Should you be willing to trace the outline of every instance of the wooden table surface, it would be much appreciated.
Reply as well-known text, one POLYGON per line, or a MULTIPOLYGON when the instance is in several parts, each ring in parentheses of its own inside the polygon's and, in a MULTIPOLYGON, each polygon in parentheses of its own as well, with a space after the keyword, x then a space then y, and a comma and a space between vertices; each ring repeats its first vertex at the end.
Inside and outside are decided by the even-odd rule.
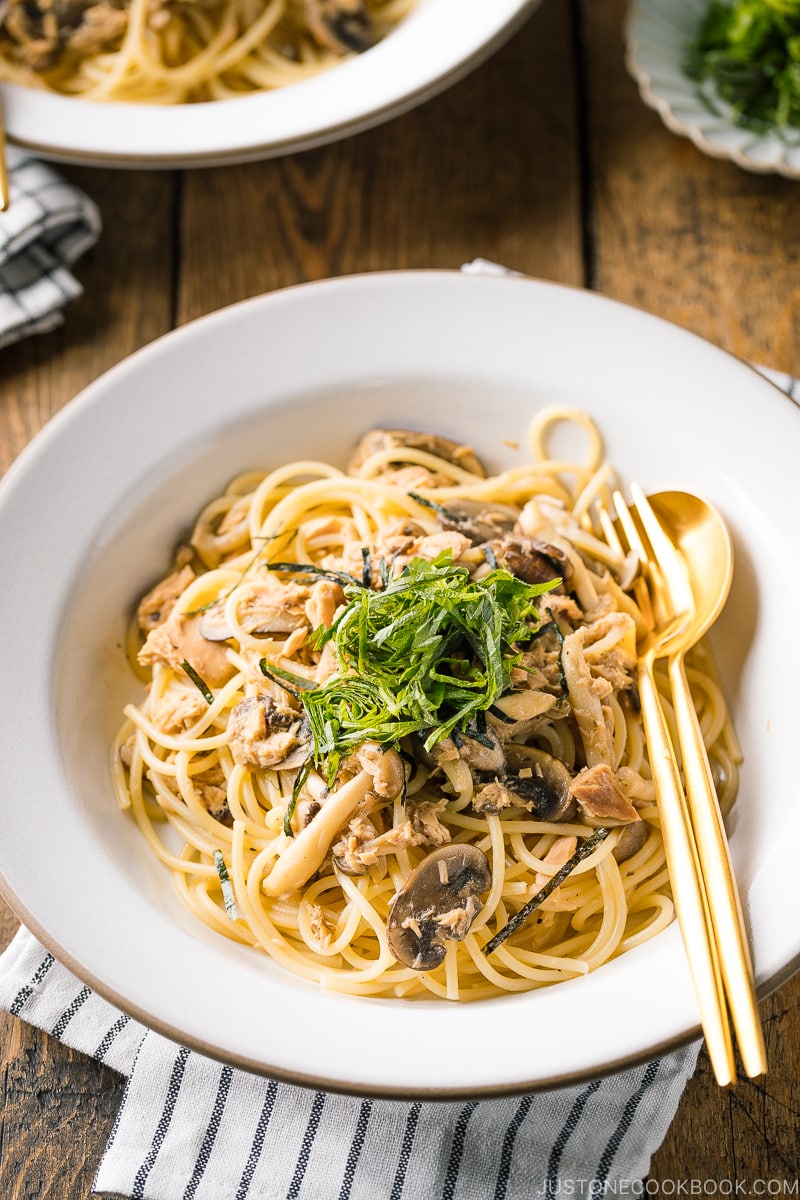
MULTIPOLYGON (((742 356, 800 374, 800 186, 773 176, 756 176, 702 156, 689 142, 671 135, 641 102, 623 63, 624 0, 546 0, 524 28, 485 65, 443 95, 385 126, 330 147, 263 163, 192 172, 119 172, 67 167, 62 172, 97 200, 106 225, 101 241, 76 267, 86 293, 68 312, 65 327, 0 353, 0 470, 56 411, 101 372, 169 329, 223 305, 300 281, 383 268, 453 268, 480 255, 533 275, 594 289, 669 319, 742 356)), ((800 976, 762 1002, 770 1073, 723 1093, 715 1085, 704 1054, 666 1141, 654 1159, 648 1187, 653 1194, 796 1194, 800 1113, 800 976)), ((0 1133, 0 1197, 4 1200, 79 1200, 87 1195, 122 1092, 121 1078, 10 1017, 0 1016, 3 1103, 0 1133)), ((7 942, 17 922, 4 910, 0 930, 7 942)))

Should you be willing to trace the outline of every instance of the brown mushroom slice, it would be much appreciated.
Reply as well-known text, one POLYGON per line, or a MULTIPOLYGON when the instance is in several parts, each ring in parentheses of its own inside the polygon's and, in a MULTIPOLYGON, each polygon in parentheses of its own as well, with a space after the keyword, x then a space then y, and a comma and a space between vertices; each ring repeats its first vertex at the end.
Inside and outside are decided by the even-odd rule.
POLYGON ((550 693, 530 688, 525 688, 518 691, 508 692, 497 700, 487 714, 487 723, 502 744, 523 740, 534 731, 546 716, 550 718, 559 704, 558 698, 550 693))
POLYGON ((487 543, 502 537, 513 529, 520 517, 520 510, 510 505, 458 498, 454 498, 441 505, 436 505, 436 516, 443 528, 459 532, 469 538, 473 545, 487 543))
POLYGON ((433 851, 425 857, 408 878, 393 900, 387 919, 387 932, 390 948, 398 961, 414 970, 427 971, 435 969, 445 958, 447 940, 463 940, 482 907, 479 896, 490 889, 492 876, 486 855, 476 847, 468 844, 449 844, 433 851))
POLYGON ((471 448, 455 441, 435 434, 417 431, 392 429, 376 429, 370 431, 361 438, 357 445, 348 465, 348 473, 357 475, 364 462, 374 454, 396 448, 401 449, 405 447, 419 450, 432 454, 466 471, 484 478, 486 473, 481 463, 471 448))
MULTIPOLYGON (((238 617, 242 629, 249 635, 287 634, 309 623, 303 610, 287 605, 251 602, 247 608, 243 608, 238 617)), ((202 613, 199 627, 201 635, 211 642, 220 642, 236 637, 235 632, 230 626, 225 616, 223 604, 215 604, 202 613)))
POLYGON ((463 733, 454 731, 452 739, 457 749, 458 757, 473 771, 479 772, 500 773, 506 769, 506 756, 504 748, 496 732, 488 726, 478 739, 463 733))
POLYGON ((532 537, 506 538, 499 546, 492 547, 497 557, 513 575, 530 584, 538 584, 551 582, 556 579, 569 580, 572 573, 572 566, 564 552, 548 543, 532 537))
POLYGON ((644 820, 639 819, 621 827, 617 842, 612 852, 613 856, 618 863, 624 862, 632 857, 644 846, 648 835, 648 826, 644 820))
POLYGON ((583 820, 588 824, 594 826, 614 826, 640 821, 639 814, 629 799, 620 789, 611 766, 601 763, 584 769, 572 781, 570 791, 577 802, 583 820))
POLYGON ((303 0, 303 6, 311 35, 318 45, 338 55, 363 52, 376 43, 377 36, 364 0, 303 0))
POLYGON ((539 819, 558 822, 570 820, 576 809, 576 804, 571 792, 572 776, 564 763, 540 748, 511 743, 506 746, 508 766, 513 770, 514 775, 504 775, 499 781, 517 800, 520 805, 525 807, 539 819))

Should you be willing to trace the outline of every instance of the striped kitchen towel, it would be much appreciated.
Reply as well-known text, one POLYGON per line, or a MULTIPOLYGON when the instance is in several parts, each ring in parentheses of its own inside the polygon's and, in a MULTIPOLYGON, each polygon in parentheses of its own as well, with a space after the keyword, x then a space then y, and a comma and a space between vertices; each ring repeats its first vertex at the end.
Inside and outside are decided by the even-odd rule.
POLYGON ((101 232, 101 221, 97 207, 83 192, 67 182, 54 170, 19 149, 7 147, 11 203, 8 210, 0 214, 0 349, 33 333, 48 332, 62 323, 65 306, 82 294, 82 288, 69 269, 82 254, 95 244, 101 232))
MULTIPOLYGON (((0 1006, 127 1076, 128 1082, 118 1116, 95 1179, 93 1193, 142 1200, 532 1200, 566 1195, 634 1194, 672 1120, 686 1082, 696 1066, 699 1042, 655 1061, 582 1085, 519 1097, 463 1102, 398 1102, 317 1092, 232 1069, 173 1043, 138 1024, 82 984, 23 928, 0 959, 0 1006)), ((24 1184, 24 1163, 14 1172, 24 1184)))

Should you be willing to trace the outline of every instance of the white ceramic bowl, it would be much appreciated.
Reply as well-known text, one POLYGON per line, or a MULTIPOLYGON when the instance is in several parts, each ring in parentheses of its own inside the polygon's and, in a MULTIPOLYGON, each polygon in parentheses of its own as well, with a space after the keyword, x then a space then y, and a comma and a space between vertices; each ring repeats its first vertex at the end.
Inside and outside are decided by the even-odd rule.
POLYGON ((261 159, 322 145, 371 127, 410 109, 456 82, 497 49, 539 4, 540 0, 421 0, 391 34, 372 49, 316 77, 283 88, 224 101, 173 106, 95 103, 10 84, 1 87, 9 139, 49 159, 122 167, 206 166, 261 159))
POLYGON ((626 28, 627 66, 638 84, 642 99, 658 112, 669 129, 679 135, 690 138, 701 151, 713 157, 729 159, 742 168, 755 173, 776 173, 792 179, 800 179, 800 130, 773 131, 762 136, 740 126, 732 119, 730 107, 709 89, 688 78, 683 69, 687 49, 698 33, 709 0, 633 0, 628 15, 626 28))
POLYGON ((307 456, 342 462, 360 431, 383 422, 441 430, 479 447, 491 469, 517 460, 532 413, 553 402, 587 408, 601 425, 612 461, 651 490, 689 487, 716 501, 732 527, 738 564, 730 602, 713 632, 746 756, 730 839, 762 989, 774 985, 799 963, 800 926, 795 918, 800 805, 788 766, 796 756, 800 567, 795 553, 800 484, 796 463, 800 408, 748 366, 674 326, 592 294, 532 280, 421 272, 372 275, 305 285, 233 306, 169 334, 108 372, 54 418, 14 465, 0 488, 0 531, 7 567, 0 595, 3 674, 0 707, 4 749, 0 820, 2 894, 56 955, 101 993, 152 1027, 217 1057, 283 1078, 335 1089, 386 1095, 455 1096, 514 1092, 585 1078, 653 1054, 697 1034, 698 1012, 676 927, 589 975, 545 990, 467 1004, 361 999, 325 994, 289 976, 264 956, 216 936, 185 911, 132 821, 116 808, 109 775, 109 744, 125 701, 141 694, 121 650, 128 613, 139 594, 168 564, 174 543, 202 505, 239 471, 307 456))

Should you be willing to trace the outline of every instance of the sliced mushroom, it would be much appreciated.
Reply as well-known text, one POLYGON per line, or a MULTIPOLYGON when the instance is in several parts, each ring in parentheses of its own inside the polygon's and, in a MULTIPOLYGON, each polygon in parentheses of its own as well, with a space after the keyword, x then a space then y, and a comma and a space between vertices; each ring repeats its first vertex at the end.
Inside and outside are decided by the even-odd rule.
POLYGON ((504 771, 506 766, 506 753, 495 730, 487 725, 479 739, 460 732, 454 734, 452 740, 457 749, 458 756, 473 771, 482 772, 499 773, 504 771))
POLYGON ((457 531, 469 538, 473 545, 490 542, 494 539, 501 538, 513 529, 520 517, 520 510, 510 505, 457 498, 455 498, 436 508, 436 516, 443 528, 457 531))
POLYGON ((477 847, 467 844, 449 844, 431 852, 413 871, 393 900, 387 919, 387 932, 390 948, 399 962, 415 970, 428 971, 440 965, 446 954, 445 940, 463 940, 483 905, 478 897, 490 888, 492 875, 487 858, 477 847))
POLYGON ((640 819, 621 827, 617 843, 612 852, 617 862, 623 862, 632 857, 644 846, 648 835, 648 828, 646 822, 640 819))
POLYGON ((303 0, 303 6, 312 36, 318 45, 340 55, 363 52, 371 47, 378 40, 364 0, 303 0))
POLYGON ((639 814, 629 799, 620 789, 611 767, 604 763, 585 768, 572 781, 570 791, 577 802, 582 818, 591 826, 613 826, 640 821, 639 814))
POLYGON ((551 693, 531 688, 525 688, 518 691, 509 692, 497 700, 487 714, 487 723, 501 743, 506 744, 511 741, 523 741, 546 719, 553 719, 559 706, 559 699, 551 693))
MULTIPOLYGON (((514 774, 503 774, 494 782, 501 791, 489 792, 483 799, 483 808, 487 811, 508 806, 508 800, 503 793, 512 798, 513 804, 524 807, 539 819, 550 821, 567 821, 574 815, 576 805, 570 791, 572 776, 564 764, 540 748, 511 743, 506 746, 507 761, 514 774)), ((476 807, 480 810, 482 791, 476 792, 476 807)))
POLYGON ((373 775, 372 789, 382 800, 393 800, 401 794, 405 783, 405 769, 402 759, 396 750, 379 745, 373 742, 364 742, 358 750, 356 756, 363 767, 373 775))
MULTIPOLYGON (((242 630, 251 635, 286 634, 308 624, 304 609, 290 604, 276 604, 265 601, 259 602, 258 596, 253 596, 240 611, 238 617, 242 630)), ((199 628, 202 636, 210 641, 219 642, 233 638, 235 634, 225 617, 223 604, 216 604, 204 611, 201 616, 199 628)))
POLYGON ((299 768, 308 756, 311 746, 311 733, 308 721, 304 714, 278 705, 269 695, 248 696, 232 709, 228 722, 229 744, 234 761, 241 765, 254 766, 264 769, 285 770, 299 768))
POLYGON ((530 584, 538 584, 551 582, 556 579, 569 580, 572 573, 572 567, 566 555, 558 548, 548 543, 532 537, 505 538, 499 545, 491 545, 496 556, 512 574, 530 584))
POLYGON ((348 473, 357 475, 364 462, 375 453, 405 447, 425 451, 478 476, 485 477, 485 470, 471 448, 453 440, 429 433, 416 431, 391 429, 375 429, 364 435, 358 443, 348 465, 348 473))

